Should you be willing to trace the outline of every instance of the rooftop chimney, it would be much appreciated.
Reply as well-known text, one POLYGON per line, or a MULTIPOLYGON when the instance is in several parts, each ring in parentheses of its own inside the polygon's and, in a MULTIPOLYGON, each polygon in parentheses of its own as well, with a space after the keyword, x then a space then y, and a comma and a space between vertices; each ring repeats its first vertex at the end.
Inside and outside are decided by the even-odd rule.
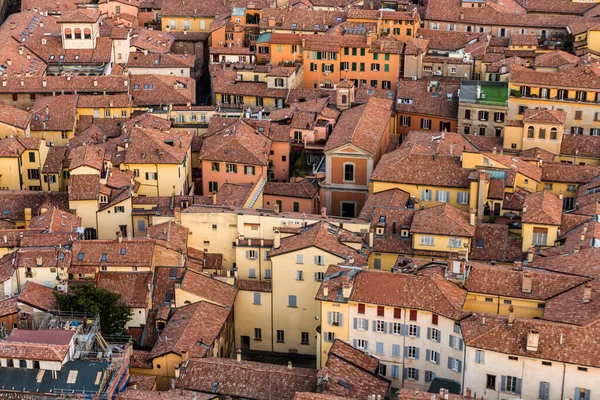
POLYGON ((526 349, 527 351, 536 352, 537 352, 539 344, 539 332, 537 329, 533 328, 528 331, 526 349))
POLYGON ((528 263, 532 263, 534 259, 534 249, 535 248, 531 247, 528 249, 527 256, 527 261, 528 263))
POLYGON ((521 291, 524 293, 532 293, 532 275, 530 271, 525 271, 522 277, 522 284, 521 291))
POLYGON ((563 191, 560 191, 559 195, 559 199, 563 200, 564 195, 563 197, 563 191))
POLYGON ((288 361, 287 368, 288 370, 292 370, 293 368, 292 361, 288 361))
POLYGON ((323 297, 327 298, 329 295, 329 290, 328 286, 324 286, 323 289, 323 297))
POLYGON ((342 294, 343 298, 349 298, 353 287, 353 284, 350 282, 343 282, 342 289, 342 294))
POLYGON ((273 247, 276 249, 280 247, 281 234, 278 228, 274 232, 274 243, 273 247))
POLYGON ((237 363, 241 363, 242 359, 242 351, 243 350, 239 349, 236 352, 236 359, 237 363))
POLYGON ((478 188, 477 209, 477 213, 478 221, 476 221, 480 223, 483 221, 484 211, 485 186, 486 176, 486 170, 479 170, 478 188))
POLYGON ((36 256, 36 266, 42 266, 43 264, 43 258, 40 256, 36 256))
POLYGON ((326 207, 322 207, 321 210, 321 216, 322 218, 326 218, 327 216, 327 211, 326 207))
POLYGON ((476 215, 477 211, 475 208, 471 208, 470 211, 470 225, 475 226, 476 224, 476 215))
POLYGON ((277 215, 281 214, 280 213, 280 207, 278 203, 276 204, 275 205, 274 210, 274 214, 277 215))
POLYGON ((508 327, 512 327, 514 323, 515 316, 514 315, 514 306, 512 305, 510 305, 508 310, 509 310, 508 318, 507 323, 508 327))
POLYGON ((123 235, 121 231, 118 231, 117 234, 117 239, 118 243, 122 243, 123 239, 123 235))
POLYGON ((212 197, 212 204, 215 205, 217 204, 217 193, 215 192, 213 192, 212 197))
POLYGON ((587 282, 584 286, 584 289, 582 303, 586 304, 590 302, 591 302, 592 290, 592 284, 591 282, 587 282))
POLYGON ((513 270, 518 271, 522 271, 522 261, 515 261, 513 265, 513 270))

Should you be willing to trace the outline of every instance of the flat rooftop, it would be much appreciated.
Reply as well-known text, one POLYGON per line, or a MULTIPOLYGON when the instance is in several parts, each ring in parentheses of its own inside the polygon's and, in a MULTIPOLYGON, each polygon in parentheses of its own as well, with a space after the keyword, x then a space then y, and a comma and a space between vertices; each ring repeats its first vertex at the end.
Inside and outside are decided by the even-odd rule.
POLYGON ((508 84, 504 82, 466 81, 463 81, 460 86, 459 99, 460 102, 464 102, 500 106, 507 106, 508 94, 508 84), (477 96, 477 87, 480 86, 480 97, 477 96))

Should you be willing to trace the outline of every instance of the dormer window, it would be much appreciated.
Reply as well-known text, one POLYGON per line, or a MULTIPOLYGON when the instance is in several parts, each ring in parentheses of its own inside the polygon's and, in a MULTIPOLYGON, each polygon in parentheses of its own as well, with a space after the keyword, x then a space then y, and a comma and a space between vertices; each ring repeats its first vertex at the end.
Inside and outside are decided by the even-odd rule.
POLYGON ((407 229, 401 229, 401 237, 408 237, 409 235, 409 230, 407 229))
POLYGON ((377 227, 376 230, 376 235, 379 236, 383 236, 384 234, 385 228, 383 227, 377 227))
POLYGON ((83 261, 84 257, 84 253, 82 252, 81 251, 78 255, 78 261, 83 261))
POLYGON ((70 28, 65 28, 64 33, 65 38, 68 39, 72 39, 72 29, 70 28))
POLYGON ((125 255, 126 253, 126 249, 124 248, 123 247, 120 251, 120 255, 125 255))
POLYGON ((80 28, 75 28, 74 31, 74 38, 77 39, 81 39, 82 37, 82 32, 80 28))
POLYGON ((49 58, 50 60, 54 60, 55 59, 55 55, 50 55, 49 58))
POLYGON ((106 262, 107 260, 107 253, 102 253, 101 257, 101 261, 106 262))

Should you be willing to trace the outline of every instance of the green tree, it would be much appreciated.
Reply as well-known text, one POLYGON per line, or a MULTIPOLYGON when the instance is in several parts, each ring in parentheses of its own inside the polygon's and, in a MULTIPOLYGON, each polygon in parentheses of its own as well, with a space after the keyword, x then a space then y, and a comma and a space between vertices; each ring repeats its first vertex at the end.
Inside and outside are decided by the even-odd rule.
POLYGON ((105 335, 116 335, 124 333, 126 323, 130 320, 132 313, 131 307, 120 302, 121 295, 89 284, 71 286, 68 294, 57 292, 55 294, 58 306, 61 311, 66 311, 85 312, 89 314, 100 316, 100 320, 101 332, 105 335))

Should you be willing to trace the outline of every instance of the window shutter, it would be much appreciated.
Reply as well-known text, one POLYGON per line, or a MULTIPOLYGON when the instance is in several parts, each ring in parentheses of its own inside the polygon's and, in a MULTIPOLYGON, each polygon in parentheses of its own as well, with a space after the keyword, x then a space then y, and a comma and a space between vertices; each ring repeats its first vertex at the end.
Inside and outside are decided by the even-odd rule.
POLYGON ((318 273, 315 272, 314 275, 314 280, 317 281, 319 280, 318 273))
POLYGON ((450 369, 452 368, 452 362, 453 358, 452 357, 448 357, 448 363, 447 368, 450 369))
POLYGON ((418 381, 419 379, 419 369, 415 369, 415 380, 418 381))
POLYGON ((338 318, 339 318, 338 324, 339 322, 339 327, 342 327, 343 325, 343 314, 340 313, 338 318))
POLYGON ((549 388, 550 384, 547 382, 541 381, 540 384, 539 388, 539 392, 538 397, 543 400, 549 400, 549 388))
POLYGON ((462 351, 463 349, 463 339, 459 338, 458 337, 459 349, 460 350, 462 351))
POLYGON ((407 377, 407 368, 403 368, 403 378, 406 379, 407 377))
POLYGON ((149 174, 147 171, 145 174, 145 179, 148 180, 149 180, 149 174))
POLYGON ((475 362, 477 363, 481 363, 480 359, 481 357, 480 358, 481 352, 478 350, 476 350, 475 353, 475 362))
POLYGON ((358 327, 358 320, 357 318, 353 318, 353 328, 356 330, 358 327))
POLYGON ((330 310, 328 313, 328 324, 331 325, 332 325, 332 313, 330 310))
POLYGON ((392 356, 395 357, 399 357, 400 355, 400 345, 394 344, 392 346, 392 356))
POLYGON ((368 329, 368 321, 369 320, 365 319, 363 321, 363 330, 367 331, 368 329))
POLYGON ((318 256, 314 256, 314 264, 317 264, 318 266, 318 256))
POLYGON ((502 375, 504 376, 501 376, 501 392, 505 392, 506 390, 506 376, 502 375))
MULTIPOLYGON (((426 361, 431 361, 431 350, 427 349, 426 352, 426 361)), ((426 375, 427 377, 427 372, 426 375)))
MULTIPOLYGON (((517 394, 521 394, 522 380, 523 379, 517 379, 516 386, 516 392, 517 394)), ((586 398, 587 400, 587 397, 586 398)))
POLYGON ((325 64, 321 64, 322 70, 322 72, 325 72, 325 64))
POLYGON ((416 360, 419 360, 420 356, 420 348, 418 347, 414 350, 416 350, 415 357, 416 360))
POLYGON ((387 327, 388 323, 387 322, 383 322, 383 331, 384 333, 387 332, 387 327))
POLYGON ((480 353, 480 363, 483 363, 481 364, 485 363, 485 353, 486 352, 482 351, 480 353))
POLYGON ((375 320, 373 320, 372 323, 372 329, 375 333, 376 329, 377 321, 375 320))
POLYGON ((335 68, 334 65, 335 64, 331 64, 330 66, 332 74, 333 73, 335 68))
POLYGON ((454 340, 454 336, 453 335, 449 335, 449 346, 452 347, 453 347, 454 340))
POLYGON ((403 324, 402 326, 401 324, 401 334, 402 336, 406 336, 407 335, 407 331, 408 329, 407 325, 403 324))
POLYGON ((420 326, 416 326, 416 337, 420 337, 420 326))
POLYGON ((155 176, 155 180, 158 180, 159 175, 157 171, 154 175, 155 176))
POLYGON ((256 304, 260 304, 260 293, 254 293, 254 303, 256 304))
POLYGON ((368 350, 368 341, 365 340, 365 350, 368 350))
POLYGON ((460 360, 458 360, 458 372, 462 372, 462 361, 460 360))
POLYGON ((246 250, 246 259, 249 259, 249 252, 250 251, 246 250))
POLYGON ((428 327, 427 330, 427 339, 431 339, 431 328, 428 327))
POLYGON ((408 346, 404 346, 404 357, 402 358, 407 358, 408 356, 408 346))
POLYGON ((589 399, 591 399, 591 391, 590 389, 586 389, 585 392, 585 396, 586 400, 589 399))
POLYGON ((357 348, 357 339, 353 339, 353 347, 356 348, 357 348))

